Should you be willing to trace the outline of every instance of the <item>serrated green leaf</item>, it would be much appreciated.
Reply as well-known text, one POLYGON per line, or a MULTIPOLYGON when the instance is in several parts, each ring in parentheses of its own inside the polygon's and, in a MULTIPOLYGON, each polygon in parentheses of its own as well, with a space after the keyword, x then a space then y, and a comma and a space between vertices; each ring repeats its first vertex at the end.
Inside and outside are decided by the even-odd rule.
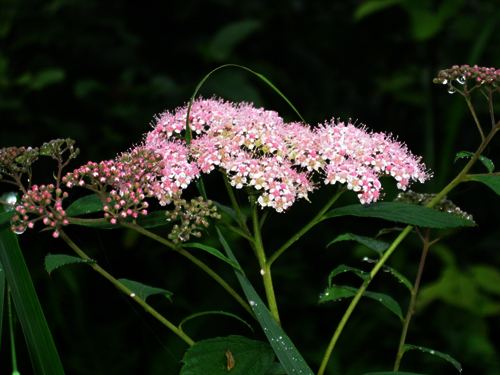
POLYGON ((45 257, 45 268, 49 275, 50 275, 53 270, 59 267, 70 264, 81 263, 93 264, 97 261, 84 259, 77 257, 71 256, 63 254, 50 254, 45 257))
POLYGON ((69 206, 66 210, 66 215, 70 217, 74 217, 85 214, 102 211, 104 206, 97 194, 92 194, 78 199, 69 206))
POLYGON ((472 176, 468 176, 469 180, 473 180, 478 181, 486 185, 496 193, 500 196, 500 175, 470 175, 472 176))
POLYGON ((219 314, 229 316, 234 318, 240 321, 245 324, 253 331, 253 329, 246 321, 234 314, 222 311, 208 311, 204 312, 201 312, 193 314, 183 319, 179 324, 178 328, 181 329, 181 327, 184 323, 193 318, 205 315, 215 314, 219 314))
POLYGON ((410 293, 413 293, 413 286, 411 282, 404 276, 396 270, 395 269, 385 265, 384 264, 383 269, 390 273, 394 276, 409 289, 410 293))
MULTIPOLYGON (((57 375, 64 375, 64 371, 50 332, 38 299, 28 270, 21 251, 19 247, 17 236, 11 231, 8 225, 2 224, 0 227, 0 262, 5 273, 6 280, 10 288, 12 297, 17 314, 23 330, 26 343, 30 356, 35 375, 42 375, 46 374, 57 375)), ((5 209, 0 204, 0 213, 5 209)))
POLYGON ((353 272, 365 281, 369 281, 371 278, 370 273, 363 271, 359 269, 350 267, 345 265, 340 265, 330 273, 328 280, 329 282, 330 287, 331 285, 332 278, 341 273, 348 272, 353 272))
POLYGON ((212 247, 198 243, 186 243, 181 246, 184 247, 198 248, 208 252, 213 255, 224 261, 240 271, 240 272, 244 272, 243 271, 239 265, 235 262, 229 259, 225 256, 218 250, 212 247))
MULTIPOLYGON (((305 375, 313 375, 312 371, 285 332, 270 312, 253 287, 248 279, 239 271, 235 269, 235 272, 247 298, 250 302, 251 307, 255 314, 274 351, 287 374, 295 373, 305 375)), ((238 263, 225 239, 217 226, 216 228, 220 241, 224 248, 228 257, 236 263, 238 263)))
POLYGON ((405 344, 402 349, 404 353, 409 350, 419 350, 423 352, 426 352, 444 359, 449 362, 453 364, 458 371, 461 372, 462 368, 461 364, 450 356, 446 354, 430 349, 418 346, 411 345, 409 344, 405 344))
POLYGON ((230 375, 261 375, 273 365, 275 356, 271 347, 268 343, 248 339, 241 336, 229 336, 210 339, 197 342, 187 350, 182 360, 184 364, 179 375, 227 375, 230 370, 230 375), (234 367, 228 370, 228 359, 226 353, 229 349, 234 361, 234 367))
MULTIPOLYGON (((483 164, 487 169, 489 173, 492 173, 494 169, 494 164, 491 159, 485 157, 481 155, 478 158, 483 164)), ((457 154, 454 161, 455 162, 460 158, 466 157, 471 158, 473 157, 475 153, 466 151, 462 151, 458 153, 457 154)))
POLYGON ((160 294, 165 296, 171 301, 171 297, 173 293, 164 289, 160 288, 153 287, 134 281, 126 279, 119 279, 117 280, 134 293, 138 297, 145 301, 150 295, 160 294))
POLYGON ((368 204, 358 204, 341 207, 330 211, 322 218, 324 219, 348 215, 363 217, 373 217, 380 218, 391 221, 400 222, 421 227, 436 228, 452 228, 462 226, 474 226, 475 223, 467 219, 463 218, 422 206, 396 202, 379 202, 368 204))
POLYGON ((337 237, 326 246, 328 247, 335 242, 344 241, 355 241, 366 246, 370 249, 376 251, 380 255, 390 246, 388 243, 369 237, 362 236, 350 233, 345 233, 337 237))
MULTIPOLYGON (((343 298, 347 298, 355 296, 358 290, 358 289, 352 287, 346 286, 336 286, 336 285, 328 288, 320 297, 319 303, 323 303, 329 301, 339 300, 343 298)), ((403 321, 402 311, 399 305, 393 298, 389 296, 384 294, 367 291, 363 292, 363 296, 373 299, 379 302, 395 314, 403 321)))

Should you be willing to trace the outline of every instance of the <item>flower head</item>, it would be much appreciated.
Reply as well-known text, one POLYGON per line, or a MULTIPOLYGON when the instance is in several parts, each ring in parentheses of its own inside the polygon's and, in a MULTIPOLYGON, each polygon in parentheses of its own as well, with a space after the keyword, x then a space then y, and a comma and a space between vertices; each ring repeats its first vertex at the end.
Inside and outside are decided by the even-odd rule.
POLYGON ((413 180, 424 181, 430 177, 420 159, 412 155, 403 144, 382 133, 369 133, 365 128, 333 121, 314 128, 298 123, 287 123, 275 112, 262 109, 246 103, 235 104, 213 99, 198 99, 192 105, 189 118, 189 125, 194 137, 189 145, 182 139, 189 107, 178 108, 174 113, 166 112, 158 116, 153 130, 146 135, 144 142, 139 148, 161 156, 161 168, 155 169, 159 176, 153 176, 151 189, 162 203, 168 203, 172 196, 176 196, 202 172, 207 174, 216 169, 226 174, 232 186, 238 189, 249 188, 260 194, 258 201, 262 207, 271 207, 280 213, 290 207, 297 199, 304 198, 317 187, 312 181, 312 176, 319 173, 325 184, 345 183, 349 189, 357 192, 361 203, 370 203, 379 199, 381 187, 379 177, 386 174, 395 178, 400 189, 405 190, 413 180))

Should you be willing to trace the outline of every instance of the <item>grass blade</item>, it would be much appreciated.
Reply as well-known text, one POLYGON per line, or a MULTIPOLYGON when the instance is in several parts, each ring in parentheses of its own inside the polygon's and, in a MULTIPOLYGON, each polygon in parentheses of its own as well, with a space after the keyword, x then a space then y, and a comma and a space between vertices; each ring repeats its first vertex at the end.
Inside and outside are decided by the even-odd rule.
MULTIPOLYGON (((313 375, 312 371, 308 366, 305 361, 292 342, 267 308, 247 278, 242 273, 235 269, 236 274, 248 300, 260 324, 281 364, 288 374, 294 374, 313 375)), ((219 229, 217 228, 219 238, 229 258, 237 263, 237 261, 219 229)))
POLYGON ((6 280, 10 287, 13 300, 25 337, 35 375, 58 375, 65 374, 49 329, 39 302, 30 276, 18 243, 16 235, 12 232, 7 224, 0 225, 0 262, 5 272, 6 280))

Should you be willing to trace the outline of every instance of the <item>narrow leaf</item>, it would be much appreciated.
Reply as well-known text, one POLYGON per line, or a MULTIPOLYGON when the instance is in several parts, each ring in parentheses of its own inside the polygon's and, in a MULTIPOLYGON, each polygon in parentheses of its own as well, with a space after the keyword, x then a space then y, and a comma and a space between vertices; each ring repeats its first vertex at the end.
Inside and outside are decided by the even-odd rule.
POLYGON ((234 268, 239 270, 240 272, 244 272, 241 268, 237 263, 223 255, 220 251, 212 247, 205 245, 197 243, 187 243, 182 245, 184 247, 198 248, 206 251, 215 256, 234 267, 234 268))
POLYGON ((472 226, 476 225, 473 221, 429 208, 422 206, 396 202, 379 202, 368 204, 358 204, 341 207, 330 211, 322 219, 349 215, 363 217, 373 217, 380 218, 391 221, 400 222, 421 227, 436 228, 450 228, 462 226, 472 226))
POLYGON ((332 278, 341 273, 348 272, 352 272, 359 276, 360 277, 365 281, 369 281, 371 278, 370 273, 363 271, 359 269, 350 267, 345 265, 340 265, 330 273, 328 281, 329 281, 329 285, 331 286, 331 282, 332 278))
POLYGON ((403 345, 403 353, 409 350, 418 350, 429 353, 433 355, 435 355, 448 361, 453 364, 454 367, 460 372, 462 371, 462 367, 461 364, 450 356, 446 354, 437 351, 422 347, 408 344, 403 345))
MULTIPOLYGON (((248 300, 250 301, 251 308, 255 313, 258 320, 274 350, 287 374, 293 373, 307 375, 313 375, 313 373, 304 360, 300 353, 267 308, 247 278, 239 271, 235 269, 235 272, 248 300)), ((220 230, 216 227, 220 241, 224 248, 228 257, 236 263, 237 261, 229 246, 225 240, 220 230)))
POLYGON ((335 242, 344 241, 355 241, 361 244, 366 246, 370 249, 376 251, 381 256, 384 252, 390 245, 386 242, 369 237, 362 236, 350 233, 345 233, 337 237, 326 246, 328 247, 335 242))
MULTIPOLYGON (((5 273, 6 280, 9 285, 15 308, 21 324, 34 371, 35 375, 63 375, 64 371, 49 329, 35 291, 34 287, 16 237, 7 224, 0 225, 0 262, 5 273)), ((4 210, 0 205, 0 211, 4 210)))
POLYGON ((221 311, 208 311, 204 312, 201 312, 193 314, 183 319, 180 323, 178 327, 180 329, 183 324, 189 320, 193 318, 205 315, 214 314, 220 314, 232 317, 240 321, 245 324, 253 331, 252 327, 244 320, 236 315, 227 312, 221 311))
POLYGON ((73 217, 85 214, 96 212, 103 211, 103 204, 97 194, 92 194, 78 199, 69 206, 66 210, 67 216, 73 217))
POLYGON ((163 295, 171 301, 170 297, 174 294, 164 289, 153 287, 134 281, 126 279, 118 279, 118 281, 133 292, 138 297, 145 301, 148 296, 158 294, 163 295))
MULTIPOLYGON (((485 157, 481 155, 478 158, 483 164, 487 169, 489 173, 492 173, 494 169, 494 164, 491 159, 485 157)), ((460 158, 466 157, 471 158, 473 157, 475 153, 466 151, 462 151, 458 153, 457 154, 454 161, 455 162, 460 158)))
MULTIPOLYGON (((320 297, 319 303, 323 303, 328 301, 332 301, 355 296, 358 290, 358 289, 352 287, 346 286, 337 286, 335 285, 328 288, 320 297)), ((402 311, 399 305, 393 298, 389 296, 384 294, 367 291, 363 292, 363 296, 373 299, 379 302, 395 314, 402 320, 403 318, 402 311)))
MULTIPOLYGON (((218 211, 222 211, 224 212, 237 222, 238 222, 238 217, 236 213, 232 208, 221 204, 215 201, 212 201, 215 206, 217 207, 218 211)), ((245 215, 243 215, 244 220, 246 223, 246 219, 247 219, 245 215)))
POLYGON ((500 196, 500 175, 472 175, 467 177, 471 180, 473 180, 478 181, 483 183, 486 185, 496 193, 500 196))
POLYGON ((406 372, 373 372, 364 374, 362 375, 427 375, 425 374, 421 374, 406 372))
POLYGON ((0 263, 0 348, 1 350, 2 334, 2 326, 3 318, 4 304, 6 292, 6 279, 5 272, 3 268, 1 261, 0 263))
POLYGON ((275 356, 270 345, 264 342, 251 340, 241 336, 230 336, 226 337, 221 337, 199 341, 189 348, 182 359, 183 365, 180 375, 198 375, 202 374, 219 375, 227 375, 230 370, 230 375, 261 375, 272 366, 275 356))
POLYGON ((395 277, 409 289, 410 293, 413 293, 413 286, 411 282, 403 275, 393 268, 384 265, 383 267, 384 271, 391 273, 394 277, 395 277))
POLYGON ((0 213, 0 225, 6 222, 7 222, 12 219, 12 218, 16 213, 16 211, 12 211, 8 212, 4 212, 0 213))
POLYGON ((45 268, 49 275, 55 269, 62 266, 70 264, 81 263, 93 264, 96 262, 93 260, 89 260, 63 254, 50 254, 45 257, 45 268))

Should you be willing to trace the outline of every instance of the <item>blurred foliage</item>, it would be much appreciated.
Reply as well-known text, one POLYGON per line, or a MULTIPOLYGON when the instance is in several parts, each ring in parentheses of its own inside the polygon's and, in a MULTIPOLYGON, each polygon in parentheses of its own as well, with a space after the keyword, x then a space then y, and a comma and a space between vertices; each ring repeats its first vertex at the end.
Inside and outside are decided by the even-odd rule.
MULTIPOLYGON (((83 153, 71 166, 112 158, 141 140, 155 114, 181 106, 188 101, 199 81, 211 70, 224 63, 241 64, 269 78, 288 98, 311 125, 335 117, 366 123, 369 128, 394 134, 427 163, 436 176, 427 184, 414 189, 434 193, 444 186, 465 162, 452 163, 458 150, 475 151, 480 139, 463 99, 431 83, 439 70, 462 64, 499 67, 500 11, 497 0, 367 0, 363 1, 239 0, 144 1, 136 3, 113 0, 0 0, 0 146, 36 146, 55 138, 73 138, 83 153)), ((66 245, 47 234, 29 230, 19 238, 67 374, 178 374, 185 345, 85 266, 71 265, 47 275, 41 262, 47 253, 71 253, 66 245)), ((500 348, 494 340, 500 333, 498 280, 500 261, 499 198, 484 185, 470 183, 459 187, 448 198, 473 216, 479 228, 464 230, 430 251, 423 279, 422 295, 408 334, 408 343, 446 352, 462 363, 465 374, 500 375, 500 348)), ((325 249, 327 244, 345 231, 372 237, 388 223, 360 218, 337 220, 326 221, 283 256, 272 269, 284 327, 313 369, 317 368, 328 342, 348 303, 344 301, 317 306, 319 294, 327 287, 327 275, 339 264, 370 268, 360 261, 369 250, 346 241, 325 249)), ((250 318, 225 295, 221 288, 184 259, 129 231, 102 232, 75 227, 69 232, 88 254, 115 275, 173 291, 173 302, 152 295, 150 302, 175 323, 192 313, 218 309, 250 318)), ((399 320, 370 300, 362 301, 345 329, 328 370, 329 374, 357 375, 368 371, 390 371, 394 361, 401 328, 399 320)), ((238 68, 227 68, 213 74, 201 90, 204 97, 215 95, 234 101, 246 101, 278 111, 287 120, 298 120, 284 101, 257 78, 238 68)), ((286 228, 279 213, 271 216, 266 238, 270 252, 307 217, 332 190, 325 188, 312 196, 312 203, 300 202, 287 213, 286 228)), ((223 316, 205 316, 192 321, 185 331, 196 340, 232 334, 263 340, 261 333, 249 334, 248 328, 223 316)), ((414 350, 403 357, 401 371, 436 374, 457 374, 449 363, 414 350)), ((407 240, 388 263, 413 280, 422 248, 416 235, 407 240)), ((381 274, 369 290, 390 294, 406 309, 409 298, 406 288, 389 275, 381 274)), ((251 280, 259 288, 258 268, 249 249, 242 246, 237 255, 255 276, 251 280)), ((200 257, 236 284, 231 268, 200 253, 200 257)), ((31 372, 26 351, 20 346, 20 373, 31 372)), ((38 183, 50 183, 52 170, 34 172, 38 183)), ((10 359, 4 334, 0 356, 3 369, 10 359)), ((479 116, 487 121, 489 115, 483 101, 476 100, 479 116)), ((498 162, 495 139, 485 156, 498 162)), ((387 200, 395 198, 395 186, 385 186, 387 200)), ((360 281, 346 277, 345 282, 357 286, 360 281)), ((207 180, 208 194, 218 195, 207 180)))

